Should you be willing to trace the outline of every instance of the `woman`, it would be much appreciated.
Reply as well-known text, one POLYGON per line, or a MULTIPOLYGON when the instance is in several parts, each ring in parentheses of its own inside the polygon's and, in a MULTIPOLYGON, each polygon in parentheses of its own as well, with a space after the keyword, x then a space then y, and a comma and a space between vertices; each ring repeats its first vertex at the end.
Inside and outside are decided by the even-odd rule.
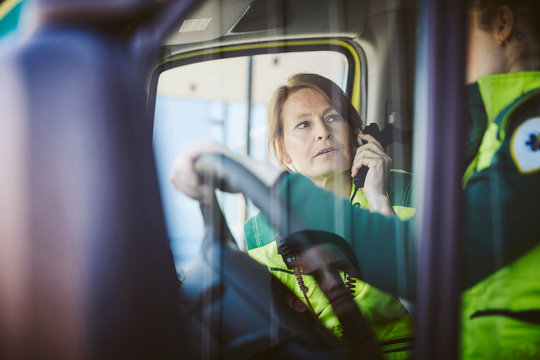
MULTIPOLYGON (((313 74, 297 74, 289 78, 287 85, 277 88, 268 107, 269 138, 267 144, 284 170, 305 175, 318 186, 346 199, 351 198, 352 203, 382 214, 397 215, 403 219, 410 217, 414 211, 402 201, 403 194, 395 194, 401 201, 393 210, 387 191, 391 160, 382 147, 372 136, 362 134, 362 121, 347 97, 335 83, 319 75, 313 74), (368 166, 364 187, 351 196, 354 192, 352 180, 362 166, 368 166), (366 145, 358 146, 358 140, 368 141, 366 145)), ((275 232, 263 215, 259 214, 245 223, 245 235, 248 252, 252 257, 268 267, 270 271, 292 290, 324 324, 339 337, 341 330, 340 323, 334 313, 327 298, 312 276, 300 276, 297 268, 287 266, 278 251, 275 232)), ((353 289, 356 302, 360 305, 363 314, 372 325, 376 335, 381 343, 392 341, 393 358, 405 358, 408 353, 394 350, 408 348, 411 340, 411 320, 407 312, 398 299, 380 291, 342 272, 343 280, 353 289)), ((402 173, 396 173, 396 177, 408 177, 402 173)), ((394 195, 392 187, 389 192, 394 195)))
MULTIPOLYGON (((269 136, 268 145, 283 169, 306 176, 318 186, 346 199, 350 198, 353 204, 386 215, 397 215, 403 219, 411 217, 415 210, 409 207, 409 198, 402 193, 398 193, 391 187, 387 190, 389 176, 398 177, 391 183, 409 181, 408 174, 401 172, 395 173, 390 171, 391 159, 372 136, 362 134, 362 122, 357 112, 341 89, 333 82, 317 74, 296 74, 289 79, 287 85, 277 88, 268 107, 269 136), (363 165, 369 167, 363 188, 353 192, 353 178, 363 165), (389 195, 396 199, 395 210, 392 206, 389 195), (360 140, 367 141, 366 145, 358 146, 360 140)), ((298 267, 287 266, 278 251, 276 233, 264 216, 260 214, 245 223, 245 236, 248 253, 255 259, 268 267, 270 271, 294 292, 337 338, 341 337, 341 325, 324 293, 312 276, 302 276, 298 267)), ((341 276, 351 289, 355 299, 381 344, 388 342, 392 345, 382 346, 383 353, 389 351, 388 358, 399 359, 410 357, 411 330, 411 317, 398 299, 354 278, 341 271, 341 276)), ((173 185, 177 176, 172 175, 173 185)))

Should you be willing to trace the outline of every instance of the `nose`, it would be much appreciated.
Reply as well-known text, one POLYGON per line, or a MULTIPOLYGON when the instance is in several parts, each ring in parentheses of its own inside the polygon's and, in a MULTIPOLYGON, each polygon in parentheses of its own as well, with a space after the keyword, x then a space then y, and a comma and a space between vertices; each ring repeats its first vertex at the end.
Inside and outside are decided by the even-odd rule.
POLYGON ((323 292, 328 293, 326 292, 331 292, 337 288, 344 286, 343 282, 338 272, 327 268, 320 271, 319 280, 319 285, 323 291, 323 292))
POLYGON ((322 140, 327 139, 332 137, 332 133, 330 128, 326 123, 325 121, 319 121, 318 123, 317 121, 316 132, 316 139, 318 140, 322 140))

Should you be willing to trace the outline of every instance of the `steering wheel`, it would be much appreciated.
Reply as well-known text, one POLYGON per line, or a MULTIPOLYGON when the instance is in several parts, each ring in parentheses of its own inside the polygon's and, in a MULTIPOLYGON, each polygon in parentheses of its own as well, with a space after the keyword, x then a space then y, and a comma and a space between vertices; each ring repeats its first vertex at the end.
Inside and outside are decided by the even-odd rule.
MULTIPOLYGON (((200 205, 205 226, 205 236, 201 251, 203 261, 215 270, 217 281, 210 287, 214 294, 205 297, 212 299, 213 306, 220 301, 225 303, 224 297, 231 294, 230 290, 224 290, 223 284, 233 284, 233 290, 245 294, 250 292, 249 286, 254 286, 258 289, 251 289, 251 294, 261 295, 249 303, 271 302, 271 310, 265 320, 275 324, 280 312, 275 309, 279 299, 272 300, 276 293, 284 294, 290 291, 270 274, 267 269, 236 248, 236 244, 227 226, 214 193, 212 201, 200 205), (249 262, 249 273, 234 270, 240 261, 246 266, 249 262), (266 281, 258 281, 256 277, 264 277, 266 281), (281 289, 276 291, 276 285, 281 289)), ((369 326, 363 317, 352 296, 339 296, 338 300, 342 311, 336 313, 344 330, 344 341, 339 342, 335 340, 316 318, 306 319, 307 312, 287 315, 287 322, 276 326, 288 334, 283 338, 294 339, 277 344, 265 345, 255 340, 256 346, 267 346, 267 351, 261 352, 262 358, 282 356, 289 359, 294 352, 294 358, 351 358, 360 354, 367 359, 380 359, 380 354, 377 343, 369 326)), ((202 181, 214 188, 229 192, 241 192, 255 204, 279 231, 286 233, 286 224, 298 221, 294 213, 290 213, 280 201, 273 201, 270 189, 259 179, 239 163, 222 154, 203 155, 195 162, 195 167, 202 181)), ((250 348, 247 353, 245 347, 240 346, 236 349, 229 345, 226 358, 233 354, 242 357, 255 355, 250 348)), ((201 306, 201 298, 187 300, 191 309, 184 312, 184 318, 189 318, 196 310, 192 310, 201 306)), ((210 351, 210 358, 223 356, 224 352, 220 349, 215 352, 210 351)), ((217 341, 222 342, 220 329, 211 331, 219 333, 217 341)), ((326 294, 333 306, 337 306, 330 296, 326 294)), ((234 339, 233 343, 239 344, 238 339, 234 339)), ((235 315, 222 313, 221 316, 235 315)), ((185 280, 183 288, 187 287, 185 280)), ((241 312, 246 309, 236 309, 241 312)))

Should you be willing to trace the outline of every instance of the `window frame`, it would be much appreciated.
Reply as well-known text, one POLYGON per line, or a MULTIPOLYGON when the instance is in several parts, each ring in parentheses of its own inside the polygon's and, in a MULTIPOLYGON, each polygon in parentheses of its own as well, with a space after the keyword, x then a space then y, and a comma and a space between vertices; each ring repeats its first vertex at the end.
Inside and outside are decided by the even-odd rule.
POLYGON ((345 92, 350 98, 353 105, 360 113, 362 119, 366 119, 366 105, 367 97, 366 90, 367 86, 366 65, 365 55, 359 45, 349 39, 339 38, 316 38, 314 39, 297 39, 277 41, 269 41, 239 44, 233 44, 194 50, 168 56, 161 59, 152 70, 148 90, 148 101, 147 105, 153 124, 158 81, 162 72, 178 67, 191 64, 219 59, 266 54, 273 54, 314 51, 335 51, 344 55, 348 63, 348 73, 345 92))

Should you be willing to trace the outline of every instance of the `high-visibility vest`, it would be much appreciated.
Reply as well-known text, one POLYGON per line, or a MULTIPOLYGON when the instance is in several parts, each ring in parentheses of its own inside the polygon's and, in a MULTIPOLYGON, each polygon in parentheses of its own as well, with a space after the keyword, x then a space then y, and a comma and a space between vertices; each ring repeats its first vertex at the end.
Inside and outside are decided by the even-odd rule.
MULTIPOLYGON (((396 296, 391 295, 355 278, 354 295, 355 299, 363 315, 370 324, 379 343, 384 359, 409 359, 413 356, 411 351, 413 327, 412 318, 396 296)), ((245 233, 248 251, 250 256, 264 265, 301 300, 305 303, 304 296, 299 286, 294 272, 286 267, 281 256, 277 251, 276 239, 276 232, 262 215, 258 214, 245 224, 245 233)), ((411 188, 410 174, 400 170, 392 170, 389 183, 389 195, 395 212, 401 220, 407 220, 414 215, 415 209, 410 206, 411 188)), ((304 285, 308 288, 308 296, 316 314, 323 325, 339 337, 341 329, 339 321, 326 297, 312 276, 303 276, 304 285)), ((354 198, 352 203, 363 208, 369 208, 368 201, 360 188, 354 198)), ((342 279, 346 281, 345 274, 341 273, 342 279)))
MULTIPOLYGON (((463 293, 462 300, 462 314, 461 353, 462 359, 540 359, 540 244, 512 263, 492 274, 463 293)), ((540 105, 540 73, 523 73, 491 76, 479 80, 480 86, 489 87, 492 80, 499 83, 498 95, 505 90, 502 85, 502 80, 508 79, 510 84, 516 83, 522 90, 514 89, 518 96, 505 104, 497 104, 501 111, 487 115, 488 123, 476 155, 467 169, 463 178, 464 188, 474 175, 491 166, 495 155, 510 134, 506 134, 510 122, 525 120, 531 117, 540 117, 540 112, 536 115, 527 114, 526 119, 515 119, 516 110, 522 109, 523 104, 535 101, 540 105)), ((531 199, 532 204, 540 204, 540 199, 531 199)), ((535 212, 539 205, 530 205, 535 212)), ((493 102, 495 96, 485 100, 493 102)))

